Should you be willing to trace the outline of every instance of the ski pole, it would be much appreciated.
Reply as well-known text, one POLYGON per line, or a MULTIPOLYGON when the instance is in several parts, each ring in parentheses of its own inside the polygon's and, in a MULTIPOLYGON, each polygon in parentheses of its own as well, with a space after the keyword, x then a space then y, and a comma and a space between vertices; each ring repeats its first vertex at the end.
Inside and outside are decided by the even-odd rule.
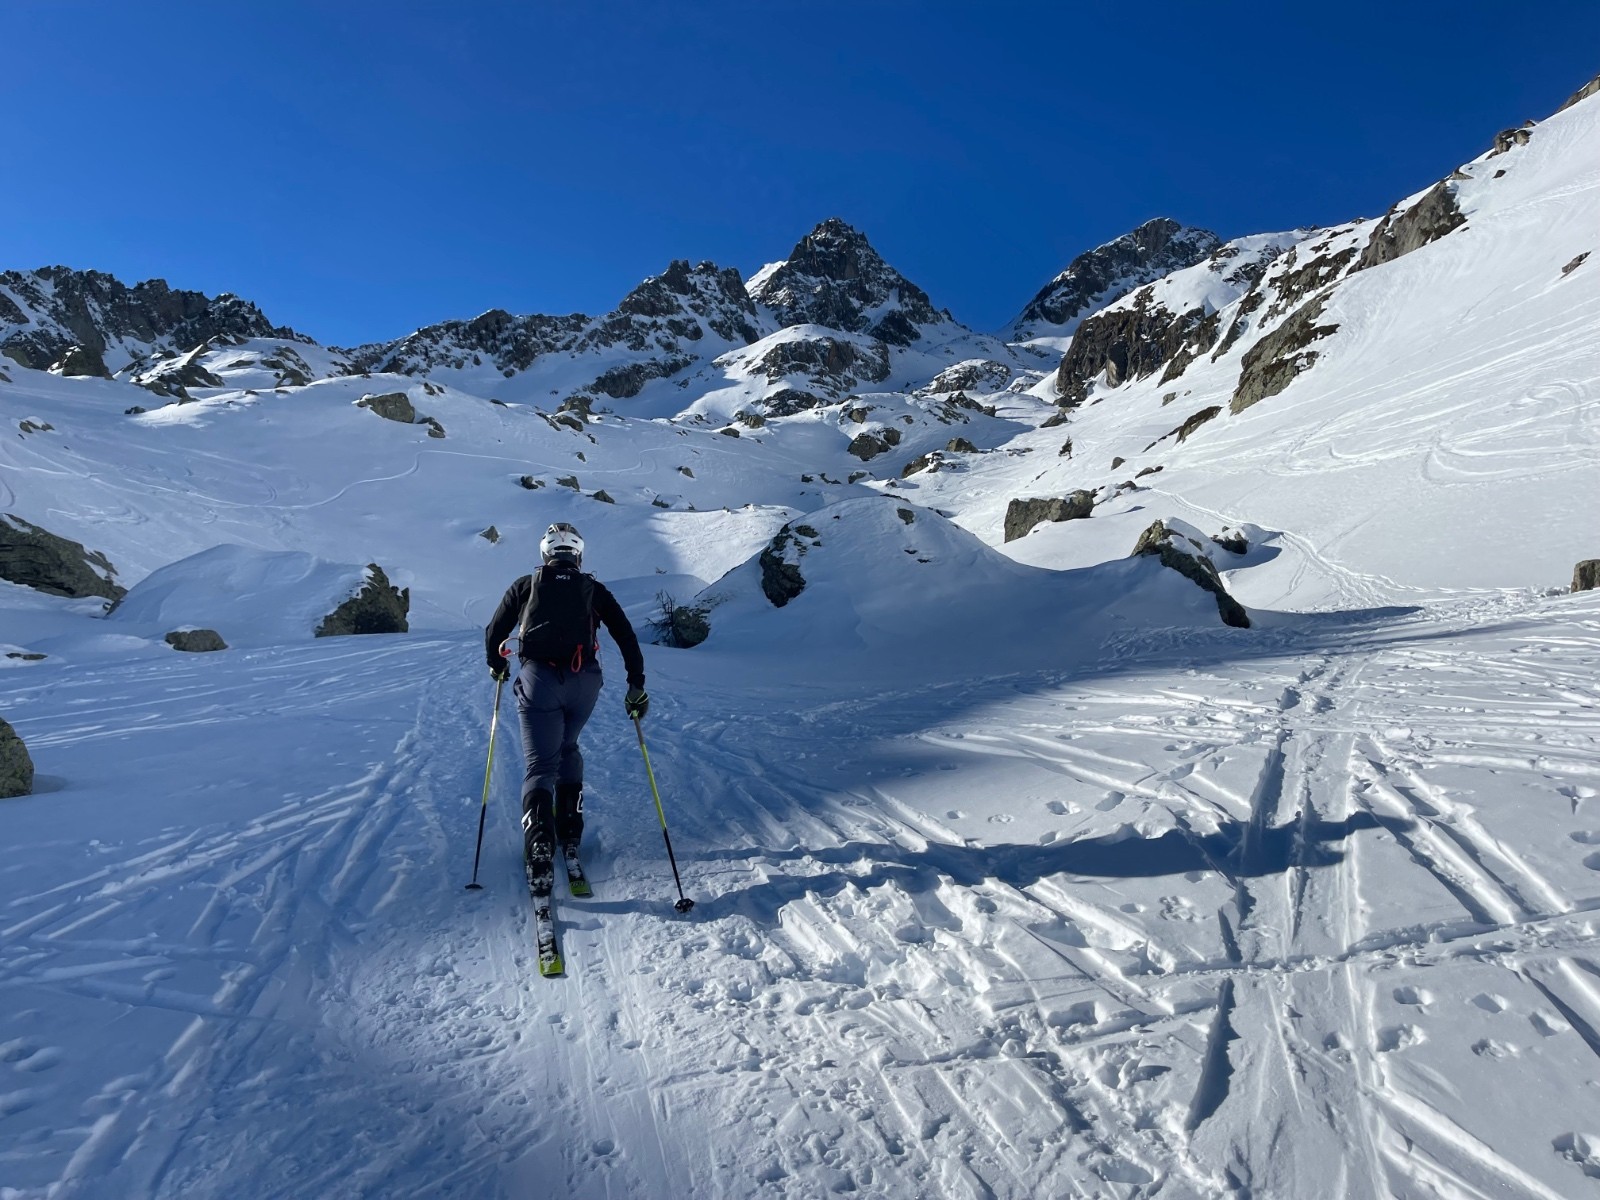
POLYGON ((482 890, 482 885, 477 882, 489 792, 498 720, 499 707, 504 678, 496 678, 494 698, 494 707, 492 719, 485 776, 472 879, 465 890, 482 890))
POLYGON ((681 913, 686 913, 692 909, 694 901, 685 896, 682 887, 681 880, 672 849, 667 825, 661 800, 643 736, 640 717, 633 718, 645 767, 673 874, 679 897, 674 906, 675 910, 681 913))

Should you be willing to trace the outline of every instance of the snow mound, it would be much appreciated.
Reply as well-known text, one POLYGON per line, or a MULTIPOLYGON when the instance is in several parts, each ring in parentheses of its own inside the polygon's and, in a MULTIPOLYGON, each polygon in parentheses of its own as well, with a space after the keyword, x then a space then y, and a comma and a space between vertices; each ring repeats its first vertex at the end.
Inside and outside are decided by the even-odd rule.
POLYGON ((710 614, 711 644, 748 654, 781 656, 786 671, 871 666, 905 677, 947 677, 969 671, 996 674, 1067 666, 1100 647, 1106 636, 1141 628, 1218 627, 1217 609, 1209 596, 1150 559, 1121 559, 1078 570, 1056 571, 1019 564, 943 516, 891 494, 843 501, 789 522, 754 556, 698 595, 695 604, 710 614))
POLYGON ((225 543, 156 570, 135 586, 107 619, 158 637, 174 629, 202 627, 218 630, 230 646, 264 646, 310 639, 321 620, 362 587, 368 572, 364 566, 328 561, 300 551, 263 551, 225 543))

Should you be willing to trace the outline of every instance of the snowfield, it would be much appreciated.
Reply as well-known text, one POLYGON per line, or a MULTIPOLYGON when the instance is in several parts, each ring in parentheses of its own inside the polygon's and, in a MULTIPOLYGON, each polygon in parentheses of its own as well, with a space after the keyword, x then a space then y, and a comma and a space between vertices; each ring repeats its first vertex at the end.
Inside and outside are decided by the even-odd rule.
MULTIPOLYGON (((1454 180, 1466 224, 1403 256, 1329 284, 1315 359, 1280 391, 1235 414, 1228 403, 1267 321, 1202 263, 1152 286, 1176 308, 1193 300, 1246 332, 1173 378, 1098 379, 1065 421, 1053 404, 1052 359, 948 325, 892 355, 882 389, 720 430, 779 386, 751 364, 771 347, 849 335, 797 325, 660 379, 588 419, 541 410, 546 384, 638 360, 590 346, 507 382, 492 362, 414 375, 345 376, 338 353, 302 345, 312 381, 280 386, 255 340, 198 356, 221 384, 168 404, 124 379, 69 378, 0 361, 0 509, 107 555, 128 595, 117 610, 0 581, 0 709, 33 754, 36 792, 0 806, 0 1200, 364 1197, 1083 1197, 1571 1200, 1600 1193, 1600 592, 1567 593, 1574 561, 1600 556, 1593 515, 1600 506, 1600 258, 1570 264, 1600 238, 1600 99, 1588 98, 1454 180), (480 629, 553 520, 570 520, 642 634, 669 600, 704 608, 712 634, 692 650, 645 646, 652 709, 644 725, 692 912, 682 916, 616 666, 586 735, 589 899, 556 898, 567 976, 539 978, 517 828, 520 761, 509 699, 491 777, 479 892, 470 879, 492 707, 480 629), (1253 627, 1223 627, 1213 598, 1133 546, 1156 519, 1249 541, 1211 555, 1253 627), (311 631, 375 562, 410 595, 410 633, 314 640, 311 631), (1004 538, 1010 501, 1093 492, 1094 513, 1004 538), (357 404, 396 391, 438 426, 399 424, 357 404), (178 654, 164 634, 215 627, 230 650, 178 654), (780 608, 764 588, 775 555, 805 579, 780 608), (930 381, 958 365, 986 384, 959 403, 930 381)), ((1366 241, 1370 223, 1241 242, 1251 254, 1366 241)))

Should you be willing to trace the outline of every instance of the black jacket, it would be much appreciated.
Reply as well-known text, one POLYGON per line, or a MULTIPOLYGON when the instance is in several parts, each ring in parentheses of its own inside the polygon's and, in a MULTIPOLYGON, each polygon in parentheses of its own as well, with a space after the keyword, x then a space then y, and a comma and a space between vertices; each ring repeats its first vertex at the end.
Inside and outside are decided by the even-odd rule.
MULTIPOLYGON (((591 634, 595 636, 602 621, 621 651, 629 688, 643 689, 645 680, 643 659, 637 637, 623 610, 611 592, 599 580, 594 580, 591 607, 591 634)), ((532 575, 525 575, 514 582, 506 592, 486 629, 485 636, 486 659, 491 669, 499 669, 505 662, 500 653, 500 646, 515 630, 531 594, 532 575)))

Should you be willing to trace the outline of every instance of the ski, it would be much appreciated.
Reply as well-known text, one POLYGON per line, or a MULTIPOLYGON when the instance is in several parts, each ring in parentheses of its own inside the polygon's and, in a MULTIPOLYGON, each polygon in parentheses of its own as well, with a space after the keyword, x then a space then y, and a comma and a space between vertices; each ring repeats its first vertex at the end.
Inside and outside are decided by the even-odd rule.
POLYGON ((553 863, 547 859, 538 863, 528 862, 526 866, 530 895, 534 903, 534 918, 540 975, 547 977, 560 976, 565 972, 551 905, 554 877, 553 863))
POLYGON ((579 858, 577 845, 573 843, 563 843, 562 849, 570 894, 574 897, 587 898, 592 896, 592 888, 588 881, 579 858))
POLYGON ((540 974, 545 977, 556 977, 564 974, 564 965, 557 938, 554 920, 547 896, 535 910, 535 922, 537 938, 539 967, 540 974))

